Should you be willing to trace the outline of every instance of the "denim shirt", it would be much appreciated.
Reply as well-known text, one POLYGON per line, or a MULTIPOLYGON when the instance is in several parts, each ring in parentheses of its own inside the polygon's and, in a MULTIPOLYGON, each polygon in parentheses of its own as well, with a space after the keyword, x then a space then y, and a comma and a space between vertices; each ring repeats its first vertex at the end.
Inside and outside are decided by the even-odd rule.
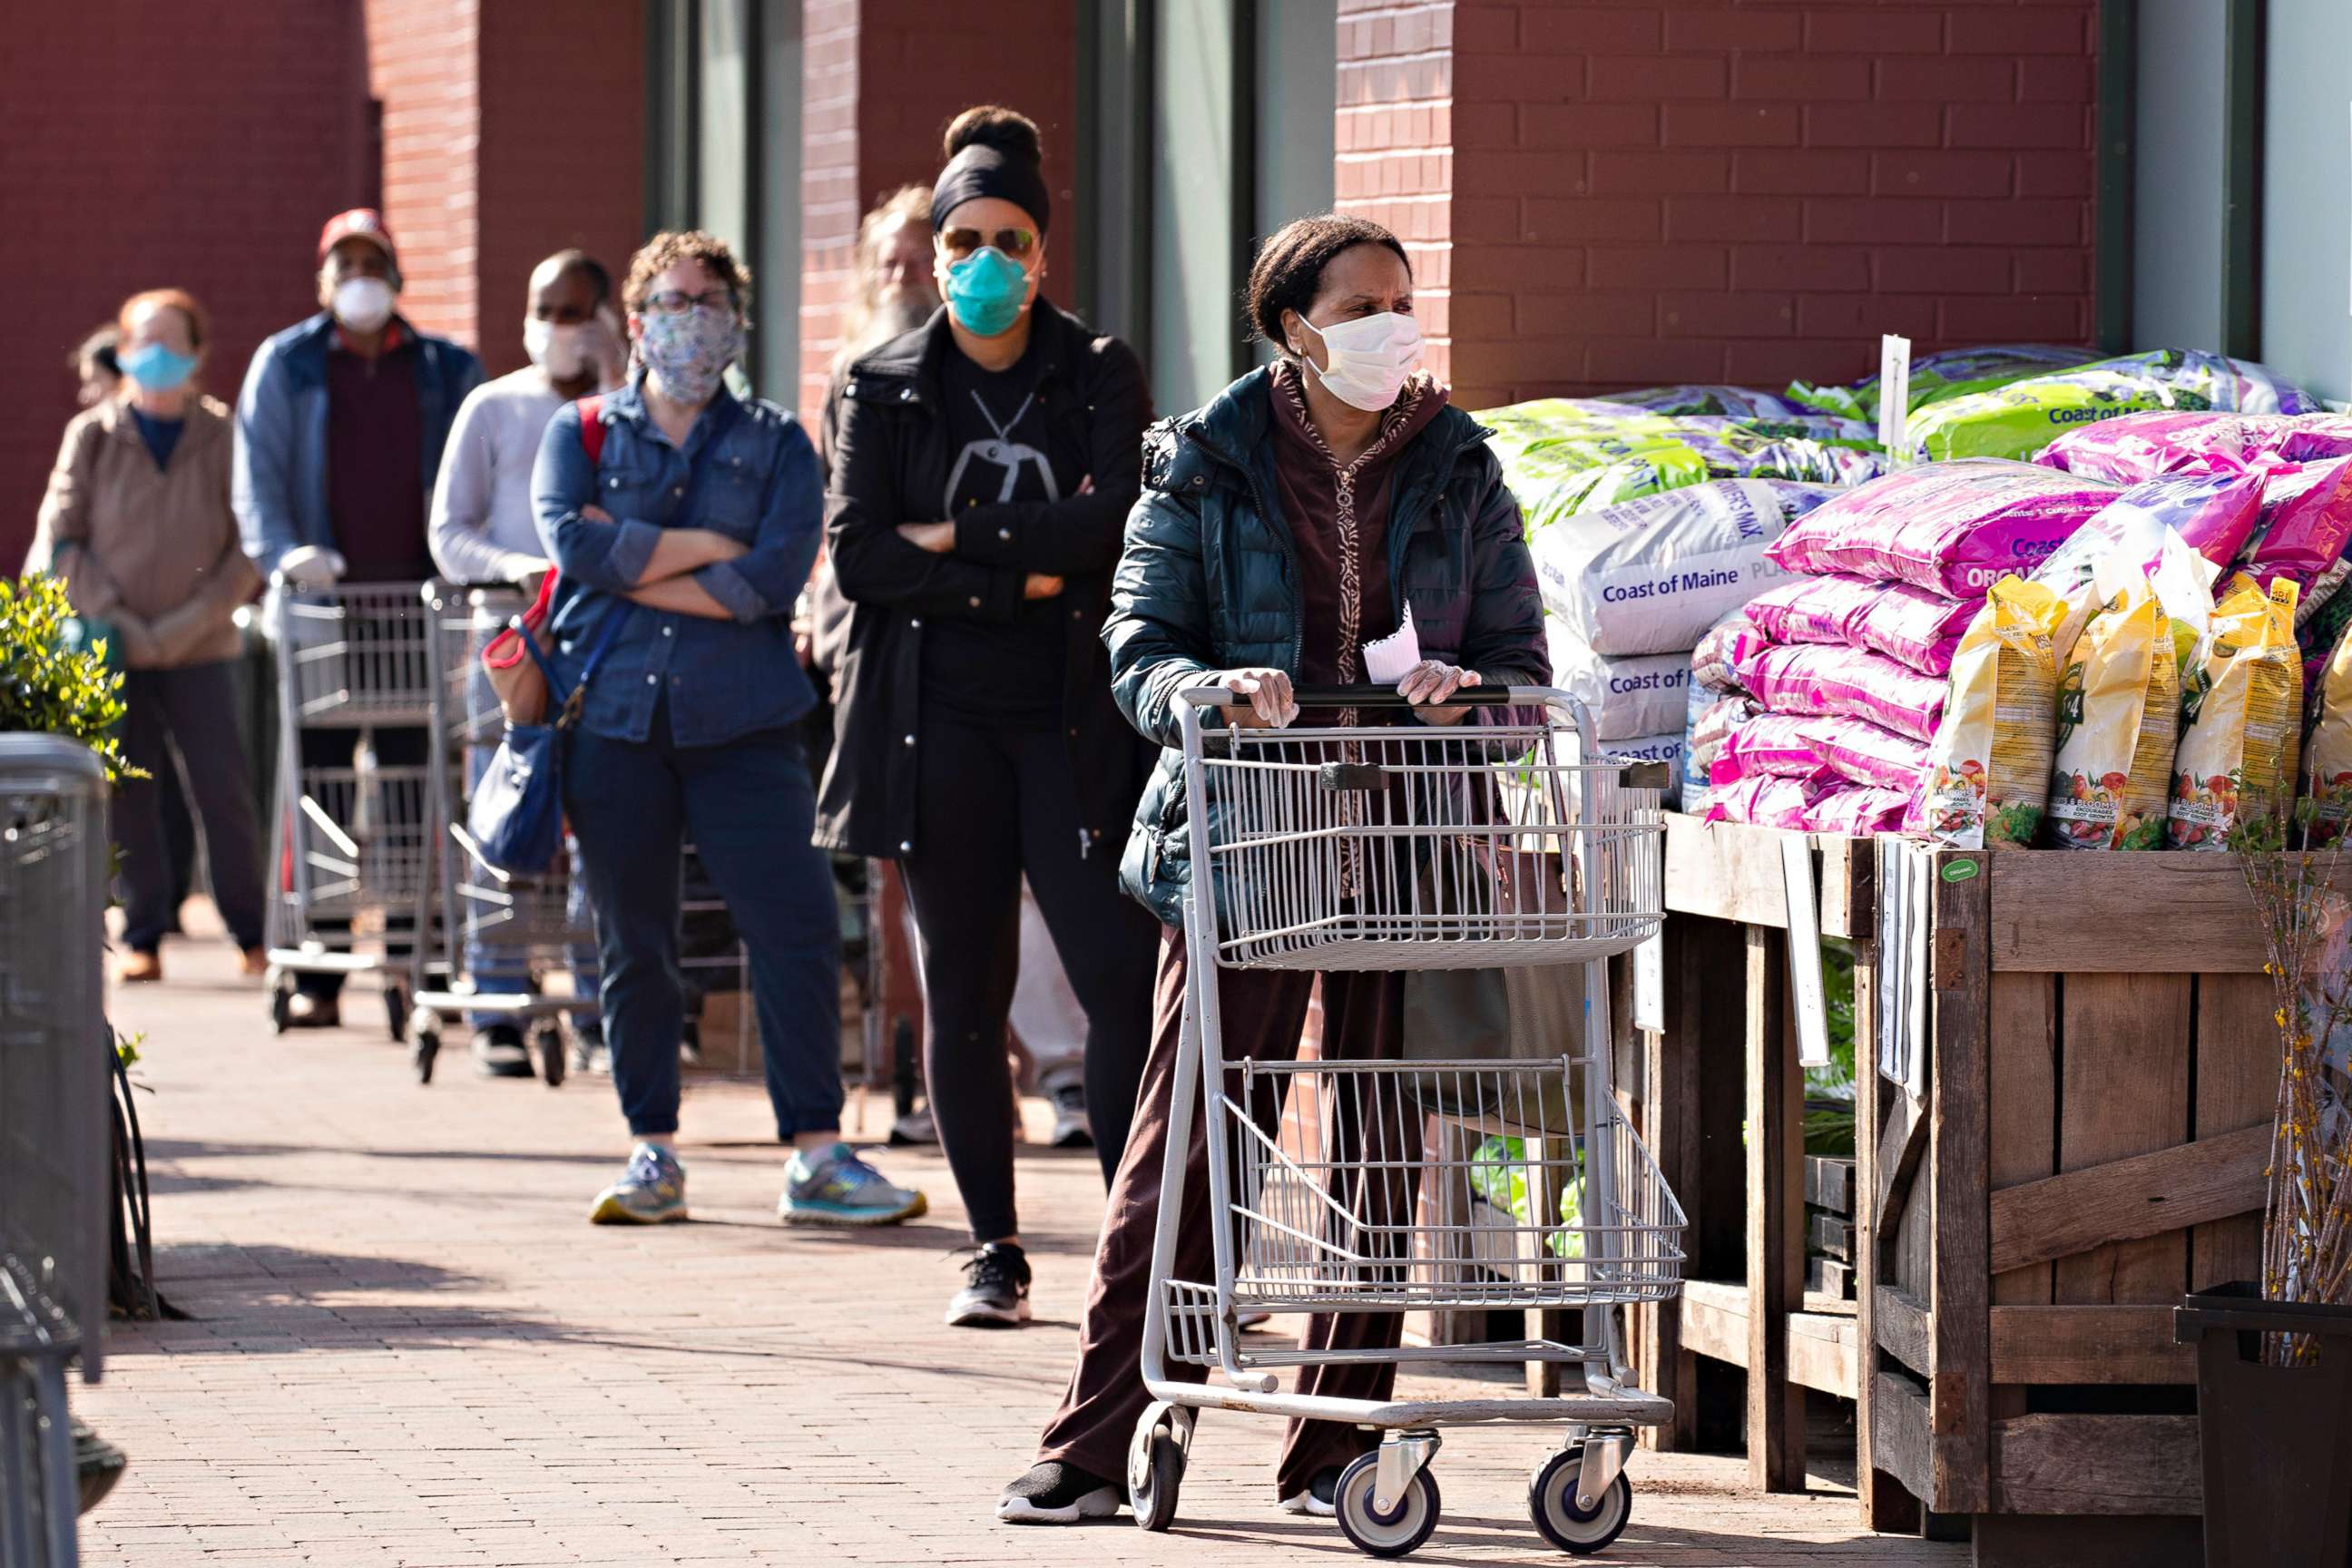
POLYGON ((604 616, 631 612, 586 691, 579 723, 610 739, 646 742, 657 705, 666 700, 671 738, 680 746, 709 746, 793 722, 814 706, 814 693, 793 652, 790 617, 814 561, 822 532, 822 480, 814 450, 793 416, 765 400, 739 401, 723 387, 697 420, 682 453, 656 427, 635 382, 603 399, 606 432, 600 464, 592 467, 582 439, 577 405, 560 409, 543 437, 532 479, 540 535, 562 575, 552 622, 556 669, 567 688, 576 683, 604 616), (691 574, 734 618, 724 621, 632 605, 620 595, 635 585, 663 528, 698 526, 745 542, 743 556, 701 567, 691 574), (692 516, 684 513, 693 459, 709 448, 692 516), (593 503, 617 521, 606 523, 582 516, 593 503))

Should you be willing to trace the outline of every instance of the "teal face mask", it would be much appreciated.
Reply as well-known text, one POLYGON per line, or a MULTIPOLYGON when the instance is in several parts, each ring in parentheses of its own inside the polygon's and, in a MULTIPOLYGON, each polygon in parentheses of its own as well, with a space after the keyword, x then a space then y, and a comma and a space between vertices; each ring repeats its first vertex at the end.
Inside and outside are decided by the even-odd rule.
POLYGON ((122 372, 146 391, 165 395, 185 384, 199 362, 194 357, 181 354, 161 343, 151 342, 132 351, 117 354, 122 372))
POLYGON ((1026 299, 1028 276, 1024 269, 994 247, 986 245, 948 268, 948 302, 956 321, 979 337, 992 338, 1009 331, 1018 319, 1026 299))

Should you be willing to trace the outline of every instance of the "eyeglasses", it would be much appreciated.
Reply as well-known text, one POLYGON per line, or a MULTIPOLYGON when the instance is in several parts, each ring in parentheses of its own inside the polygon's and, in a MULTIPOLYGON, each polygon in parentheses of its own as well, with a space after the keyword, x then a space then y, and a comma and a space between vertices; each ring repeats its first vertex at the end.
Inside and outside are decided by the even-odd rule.
POLYGON ((722 289, 698 294, 689 294, 681 290, 665 290, 652 294, 645 300, 643 313, 667 316, 682 315, 689 311, 722 312, 733 310, 734 301, 731 291, 722 289))
POLYGON ((944 229, 939 236, 939 245, 950 258, 961 260, 984 246, 992 246, 1009 258, 1018 260, 1027 258, 1037 246, 1039 237, 1034 229, 1009 227, 989 231, 960 226, 944 229))

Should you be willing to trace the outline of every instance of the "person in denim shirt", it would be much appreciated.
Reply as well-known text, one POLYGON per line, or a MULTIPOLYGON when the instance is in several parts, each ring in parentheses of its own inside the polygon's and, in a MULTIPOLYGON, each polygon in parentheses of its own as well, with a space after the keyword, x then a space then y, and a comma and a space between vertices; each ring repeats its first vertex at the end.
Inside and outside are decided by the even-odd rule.
POLYGON ((677 952, 683 844, 696 843, 749 951, 766 1077, 781 1139, 795 1146, 779 1213, 790 1223, 876 1226, 924 1213, 923 1194, 893 1186, 840 1140, 839 931, 828 860, 813 844, 814 791, 794 725, 814 700, 792 648, 791 615, 815 557, 821 525, 820 474, 814 448, 792 415, 771 403, 733 397, 721 377, 742 350, 749 276, 722 241, 702 232, 658 234, 634 258, 623 295, 638 374, 601 403, 602 452, 591 461, 578 404, 558 411, 542 440, 532 482, 541 536, 562 577, 552 621, 556 672, 567 689, 578 686, 593 648, 604 649, 568 739, 562 783, 599 933, 602 1014, 615 1086, 635 1144, 624 1174, 591 1207, 594 1223, 649 1223, 685 1217, 684 1173, 675 1155, 684 1012, 677 952))

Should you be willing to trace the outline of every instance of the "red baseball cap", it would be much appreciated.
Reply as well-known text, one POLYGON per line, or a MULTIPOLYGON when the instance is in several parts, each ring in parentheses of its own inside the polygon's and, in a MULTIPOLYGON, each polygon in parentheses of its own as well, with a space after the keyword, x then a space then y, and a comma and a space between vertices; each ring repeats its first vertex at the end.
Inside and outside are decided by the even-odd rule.
POLYGON ((362 207, 342 212, 329 220, 321 232, 318 251, 319 261, 322 266, 335 244, 347 238, 359 238, 372 242, 383 251, 388 261, 397 266, 397 257, 394 240, 378 210, 362 207))

